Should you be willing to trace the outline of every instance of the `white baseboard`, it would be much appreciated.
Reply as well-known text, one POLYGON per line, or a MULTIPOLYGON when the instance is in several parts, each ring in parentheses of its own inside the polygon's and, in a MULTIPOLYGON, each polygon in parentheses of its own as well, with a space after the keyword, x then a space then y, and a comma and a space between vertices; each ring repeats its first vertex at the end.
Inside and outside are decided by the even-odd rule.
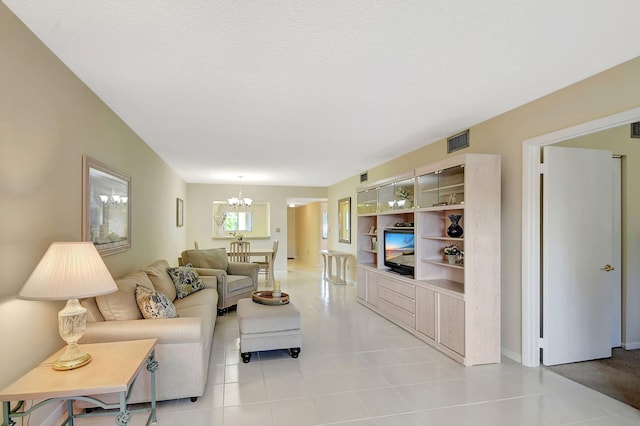
POLYGON ((521 364, 522 362, 522 358, 521 354, 507 349, 503 347, 501 349, 501 354, 506 357, 511 359, 521 364))
POLYGON ((640 349, 640 342, 625 342, 623 343, 622 344, 622 348, 626 350, 631 350, 640 349))

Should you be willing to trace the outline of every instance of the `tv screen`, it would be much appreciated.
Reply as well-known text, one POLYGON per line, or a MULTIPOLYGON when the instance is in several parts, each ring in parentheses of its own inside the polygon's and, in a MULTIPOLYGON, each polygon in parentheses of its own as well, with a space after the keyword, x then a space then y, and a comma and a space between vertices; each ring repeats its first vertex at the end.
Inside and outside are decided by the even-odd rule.
POLYGON ((384 232, 384 265, 388 267, 393 271, 405 275, 414 275, 414 267, 415 263, 414 256, 414 234, 413 230, 386 229, 384 232))

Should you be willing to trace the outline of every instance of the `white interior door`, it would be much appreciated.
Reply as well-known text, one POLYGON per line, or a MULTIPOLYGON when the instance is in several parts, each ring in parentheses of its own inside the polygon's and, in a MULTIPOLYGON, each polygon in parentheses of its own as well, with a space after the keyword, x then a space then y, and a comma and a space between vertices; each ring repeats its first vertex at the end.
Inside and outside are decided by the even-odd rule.
POLYGON ((612 172, 611 161, 612 153, 608 151, 547 146, 543 150, 544 157, 542 225, 542 287, 543 309, 542 331, 543 365, 553 365, 602 358, 611 357, 612 306, 611 302, 612 278, 605 265, 612 264, 612 172))

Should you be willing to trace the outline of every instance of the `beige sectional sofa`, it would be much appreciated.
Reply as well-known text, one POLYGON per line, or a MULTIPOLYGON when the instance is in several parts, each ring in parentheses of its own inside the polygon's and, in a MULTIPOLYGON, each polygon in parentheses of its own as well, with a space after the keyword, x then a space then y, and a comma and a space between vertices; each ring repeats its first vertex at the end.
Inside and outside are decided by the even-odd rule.
MULTIPOLYGON (((80 301, 88 309, 87 329, 80 343, 93 343, 154 338, 158 339, 155 353, 159 366, 156 375, 157 401, 190 397, 194 400, 203 395, 206 383, 218 302, 217 281, 216 276, 201 276, 205 288, 181 298, 177 298, 176 288, 171 277, 167 272, 169 265, 166 260, 158 260, 146 268, 116 280, 119 290, 114 293, 80 301), (143 286, 166 295, 175 307, 179 318, 144 319, 136 299, 136 286, 143 286)), ((145 368, 137 380, 130 398, 131 403, 150 401, 149 374, 145 368)), ((98 398, 108 403, 117 403, 117 394, 104 398, 98 398)))

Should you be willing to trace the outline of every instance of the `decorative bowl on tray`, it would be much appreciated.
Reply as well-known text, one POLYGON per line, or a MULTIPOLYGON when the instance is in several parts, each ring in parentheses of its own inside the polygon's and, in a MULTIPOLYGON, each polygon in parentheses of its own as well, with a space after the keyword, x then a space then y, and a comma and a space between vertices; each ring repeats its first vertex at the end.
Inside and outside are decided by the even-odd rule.
POLYGON ((283 305, 289 303, 289 294, 282 292, 280 297, 273 297, 273 291, 270 290, 254 291, 252 295, 252 300, 256 303, 267 305, 283 305))

